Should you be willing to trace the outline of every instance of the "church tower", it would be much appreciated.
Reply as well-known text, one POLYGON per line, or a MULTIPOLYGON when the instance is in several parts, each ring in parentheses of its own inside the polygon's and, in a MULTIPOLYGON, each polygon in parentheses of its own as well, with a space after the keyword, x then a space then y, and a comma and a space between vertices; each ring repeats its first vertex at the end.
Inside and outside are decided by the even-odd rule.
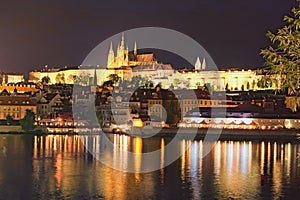
POLYGON ((134 59, 137 60, 137 45, 135 41, 134 46, 134 59))
POLYGON ((206 61, 204 57, 202 64, 202 70, 206 70, 207 65, 206 67, 206 61))
POLYGON ((116 63, 116 67, 127 66, 128 66, 128 49, 125 49, 125 42, 124 33, 122 33, 122 36, 120 44, 118 45, 117 54, 116 63))
POLYGON ((129 55, 129 50, 128 46, 127 46, 124 56, 125 64, 124 62, 125 66, 128 66, 129 60, 129 58, 128 53, 129 55))
POLYGON ((112 43, 111 43, 109 52, 108 57, 107 64, 107 68, 114 68, 118 67, 127 66, 129 65, 129 58, 128 54, 129 54, 128 48, 129 47, 125 48, 125 42, 124 33, 122 33, 121 42, 119 43, 118 44, 116 55, 115 55, 113 50, 112 43))
POLYGON ((99 85, 98 84, 97 85, 98 81, 96 69, 95 68, 94 72, 93 85, 95 86, 99 85))
POLYGON ((108 55, 107 64, 107 68, 113 68, 114 66, 114 56, 115 58, 114 54, 112 42, 111 42, 109 51, 108 55))
POLYGON ((95 93, 97 89, 97 75, 96 70, 95 68, 94 73, 93 82, 90 83, 90 86, 91 92, 95 93))
POLYGON ((195 64, 195 69, 196 71, 200 71, 201 69, 201 63, 199 57, 197 57, 195 64))

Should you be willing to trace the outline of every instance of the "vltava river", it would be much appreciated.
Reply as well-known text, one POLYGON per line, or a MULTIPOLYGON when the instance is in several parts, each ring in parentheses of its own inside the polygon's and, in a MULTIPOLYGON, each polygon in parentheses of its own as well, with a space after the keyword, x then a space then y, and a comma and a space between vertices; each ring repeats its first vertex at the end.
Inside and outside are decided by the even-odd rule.
MULTIPOLYGON (((103 164, 92 156, 85 147, 86 144, 95 149, 103 149, 100 136, 50 136, 0 135, 0 199, 294 199, 300 196, 300 144, 275 142, 225 141, 216 142, 210 153, 202 158, 204 142, 183 140, 178 143, 178 149, 183 149, 187 146, 190 146, 178 160, 166 167, 149 173, 128 173, 116 170, 103 164)), ((107 135, 115 146, 122 146, 133 152, 145 152, 161 148, 161 166, 165 159, 164 146, 172 139, 152 138, 147 140, 133 137, 118 135, 107 135)), ((143 160, 139 157, 133 160, 134 163, 127 163, 127 156, 112 153, 107 151, 105 154, 113 160, 121 158, 121 164, 134 166, 138 168, 143 165, 143 160)))

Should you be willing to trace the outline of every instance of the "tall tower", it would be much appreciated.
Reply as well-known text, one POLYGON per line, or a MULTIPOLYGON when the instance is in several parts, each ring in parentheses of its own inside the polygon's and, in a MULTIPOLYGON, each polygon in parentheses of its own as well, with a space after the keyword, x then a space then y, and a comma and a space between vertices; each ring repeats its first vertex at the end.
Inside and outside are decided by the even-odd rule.
POLYGON ((90 83, 90 86, 91 92, 95 93, 97 89, 97 75, 96 70, 95 68, 94 73, 93 82, 90 83))
POLYGON ((206 67, 206 61, 204 57, 202 64, 202 70, 206 70, 207 65, 206 67))
POLYGON ((121 41, 119 45, 118 44, 117 54, 116 63, 116 67, 127 66, 128 66, 128 52, 126 48, 125 47, 125 42, 124 33, 122 33, 121 41))
POLYGON ((107 68, 113 68, 114 66, 114 54, 112 42, 111 42, 109 51, 108 55, 107 64, 107 68))
POLYGON ((129 57, 128 59, 129 49, 127 45, 124 56, 125 64, 124 62, 125 66, 128 66, 129 57))
POLYGON ((201 69, 201 63, 199 57, 197 57, 195 64, 195 69, 196 71, 200 71, 201 69))
POLYGON ((97 83, 97 81, 98 83, 97 78, 98 80, 96 70, 95 68, 94 72, 93 85, 95 86, 99 85, 97 83))
POLYGON ((124 33, 122 33, 121 43, 120 47, 123 51, 125 48, 125 44, 124 33))
POLYGON ((134 58, 136 61, 137 57, 137 45, 135 41, 134 46, 134 58))

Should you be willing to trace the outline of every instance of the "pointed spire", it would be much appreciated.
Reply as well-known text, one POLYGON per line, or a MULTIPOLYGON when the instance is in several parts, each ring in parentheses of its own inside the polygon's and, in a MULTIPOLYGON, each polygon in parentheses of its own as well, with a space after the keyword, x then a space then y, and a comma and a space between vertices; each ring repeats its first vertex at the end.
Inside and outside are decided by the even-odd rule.
POLYGON ((122 41, 124 41, 124 32, 122 32, 122 41))
POLYGON ((206 67, 206 61, 204 57, 202 64, 202 70, 206 70, 207 65, 206 67))
POLYGON ((199 57, 197 57, 195 64, 195 70, 199 70, 198 71, 201 69, 201 63, 199 57))
POLYGON ((120 43, 120 47, 123 51, 125 49, 125 45, 124 32, 122 34, 121 45, 120 43))
POLYGON ((113 51, 113 45, 111 40, 110 47, 109 51, 113 51))
POLYGON ((97 77, 96 68, 94 71, 94 81, 93 85, 96 86, 97 86, 97 77))
POLYGON ((137 54, 137 45, 135 40, 134 47, 134 55, 136 58, 137 54))
POLYGON ((112 42, 111 42, 109 51, 107 61, 107 66, 108 68, 113 66, 114 64, 114 54, 112 42))

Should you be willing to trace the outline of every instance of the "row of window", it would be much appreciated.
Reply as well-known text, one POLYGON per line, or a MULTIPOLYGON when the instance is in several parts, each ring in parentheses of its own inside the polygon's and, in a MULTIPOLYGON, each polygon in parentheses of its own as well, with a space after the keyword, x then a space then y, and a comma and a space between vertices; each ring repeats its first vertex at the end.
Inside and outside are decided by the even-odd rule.
MULTIPOLYGON (((183 100, 182 103, 184 105, 196 105, 194 104, 199 105, 197 104, 204 105, 221 105, 225 103, 221 101, 202 100, 183 100)), ((161 104, 161 101, 159 100, 153 100, 149 101, 149 103, 150 105, 155 104, 161 104)))
POLYGON ((20 111, 20 108, 18 107, 11 107, 13 108, 9 107, 3 107, 3 109, 0 108, 0 111, 20 111))
MULTIPOLYGON (((16 100, 14 101, 8 100, 7 103, 10 104, 14 103, 15 104, 28 104, 31 102, 27 101, 20 101, 16 100)), ((0 104, 4 103, 3 100, 0 100, 0 104)))
POLYGON ((152 100, 148 102, 150 103, 148 104, 161 104, 161 100, 152 100))
POLYGON ((42 105, 41 108, 44 109, 48 109, 48 105, 42 105))
POLYGON ((20 116, 19 113, 3 113, 2 118, 3 119, 5 119, 8 115, 12 117, 13 119, 17 118, 17 120, 20 116))
POLYGON ((191 104, 193 105, 197 104, 196 105, 198 104, 203 105, 221 105, 225 103, 221 101, 202 100, 198 101, 199 100, 185 100, 184 99, 183 104, 187 105, 191 104))

